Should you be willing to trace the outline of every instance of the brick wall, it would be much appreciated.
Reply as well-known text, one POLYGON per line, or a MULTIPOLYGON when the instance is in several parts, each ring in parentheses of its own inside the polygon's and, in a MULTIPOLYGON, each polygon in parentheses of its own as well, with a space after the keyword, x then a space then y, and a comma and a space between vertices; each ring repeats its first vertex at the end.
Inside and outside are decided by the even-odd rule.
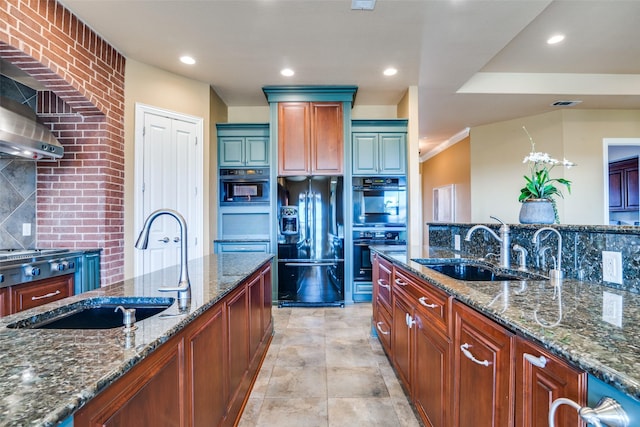
POLYGON ((103 286, 123 279, 124 183, 124 78, 125 58, 61 5, 52 0, 4 0, 0 5, 0 58, 13 64, 41 82, 47 90, 38 93, 38 114, 41 121, 49 126, 65 147, 65 158, 55 162, 39 162, 37 168, 37 187, 36 204, 37 222, 36 239, 38 247, 103 248, 101 268, 103 286))

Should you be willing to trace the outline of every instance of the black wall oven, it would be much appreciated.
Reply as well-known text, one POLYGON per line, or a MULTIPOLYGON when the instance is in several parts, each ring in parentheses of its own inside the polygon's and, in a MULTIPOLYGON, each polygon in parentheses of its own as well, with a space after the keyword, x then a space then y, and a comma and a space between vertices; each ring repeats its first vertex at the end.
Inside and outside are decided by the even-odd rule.
POLYGON ((407 219, 406 177, 353 177, 353 201, 354 205, 353 216, 353 227, 374 226, 392 227, 397 226, 405 227, 407 219))
POLYGON ((268 204, 270 187, 269 184, 269 168, 258 168, 256 169, 221 169, 219 178, 220 184, 220 190, 219 194, 221 206, 227 205, 244 204, 268 204))
POLYGON ((369 246, 376 245, 406 245, 405 235, 405 231, 387 230, 362 230, 353 232, 353 255, 354 277, 355 282, 372 282, 372 272, 371 255, 369 246))

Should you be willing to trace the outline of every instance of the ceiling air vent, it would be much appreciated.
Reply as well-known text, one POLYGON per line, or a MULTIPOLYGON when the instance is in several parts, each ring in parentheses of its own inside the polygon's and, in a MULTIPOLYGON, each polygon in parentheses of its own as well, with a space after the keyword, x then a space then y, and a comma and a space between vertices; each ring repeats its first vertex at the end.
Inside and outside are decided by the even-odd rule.
POLYGON ((551 106, 558 107, 571 107, 576 105, 582 102, 583 101, 578 100, 570 101, 566 101, 562 100, 560 101, 556 101, 551 104, 551 106))
POLYGON ((351 9, 354 10, 373 10, 375 6, 376 0, 352 0, 351 9))

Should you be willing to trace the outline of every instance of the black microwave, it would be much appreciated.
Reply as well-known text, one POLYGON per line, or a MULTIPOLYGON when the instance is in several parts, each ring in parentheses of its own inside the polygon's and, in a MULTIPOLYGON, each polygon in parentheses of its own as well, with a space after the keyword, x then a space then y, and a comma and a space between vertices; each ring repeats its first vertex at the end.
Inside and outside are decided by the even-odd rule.
POLYGON ((220 205, 269 203, 269 168, 259 168, 257 169, 220 169, 220 205))

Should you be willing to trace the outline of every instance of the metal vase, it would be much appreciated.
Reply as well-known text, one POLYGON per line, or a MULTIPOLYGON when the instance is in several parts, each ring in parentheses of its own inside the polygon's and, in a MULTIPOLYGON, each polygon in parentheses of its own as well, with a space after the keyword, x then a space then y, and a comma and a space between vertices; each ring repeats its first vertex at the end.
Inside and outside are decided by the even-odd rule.
POLYGON ((550 199, 528 199, 522 203, 519 218, 520 223, 525 224, 553 224, 555 221, 555 213, 553 203, 550 199))

